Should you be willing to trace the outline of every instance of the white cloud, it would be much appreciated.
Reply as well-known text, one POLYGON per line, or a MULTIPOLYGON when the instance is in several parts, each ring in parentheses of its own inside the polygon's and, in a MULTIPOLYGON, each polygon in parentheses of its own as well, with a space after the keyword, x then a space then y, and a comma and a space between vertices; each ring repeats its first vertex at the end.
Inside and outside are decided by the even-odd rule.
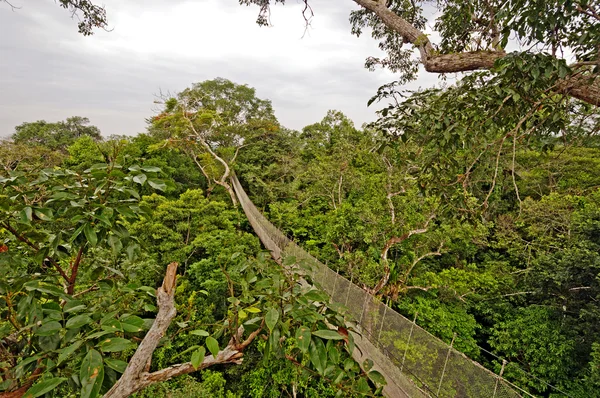
MULTIPOLYGON (((359 125, 374 118, 374 109, 366 108, 366 102, 379 86, 395 78, 387 71, 369 72, 363 68, 365 57, 378 53, 376 42, 366 35, 357 39, 351 35, 347 16, 355 3, 350 1, 312 0, 315 16, 305 36, 300 3, 274 7, 271 18, 273 27, 259 27, 255 24, 258 8, 239 6, 237 0, 153 1, 104 0, 112 31, 96 33, 93 37, 83 37, 76 32, 76 23, 52 1, 23 1, 23 8, 14 13, 0 3, 0 37, 11 39, 0 42, 0 57, 11 62, 0 62, 0 132, 10 133, 13 125, 37 119, 58 120, 73 115, 88 116, 105 134, 136 133, 144 129, 144 118, 152 115, 153 95, 160 90, 176 92, 195 82, 222 77, 257 88, 258 97, 271 99, 279 119, 287 127, 298 128, 321 119, 328 109, 340 109, 359 125)), ((436 83, 436 77, 424 75, 414 86, 436 83)))

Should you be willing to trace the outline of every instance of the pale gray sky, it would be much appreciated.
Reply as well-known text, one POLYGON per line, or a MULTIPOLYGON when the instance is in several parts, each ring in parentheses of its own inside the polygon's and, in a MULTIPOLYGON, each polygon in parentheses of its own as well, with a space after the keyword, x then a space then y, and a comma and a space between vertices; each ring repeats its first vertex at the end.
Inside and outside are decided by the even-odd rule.
MULTIPOLYGON (((277 117, 285 126, 298 129, 320 120, 329 109, 340 109, 358 125, 375 119, 375 107, 367 108, 366 103, 381 85, 395 79, 389 71, 370 72, 363 68, 365 56, 380 54, 376 42, 367 35, 357 38, 351 35, 348 14, 355 6, 351 0, 312 0, 315 15, 310 29, 304 37, 304 22, 301 15, 301 5, 294 2, 273 8, 271 19, 273 26, 260 28, 255 23, 257 8, 240 6, 237 0, 104 0, 112 30, 85 37, 77 33, 76 21, 52 0, 10 0, 21 9, 12 11, 7 4, 0 2, 0 136, 12 135, 14 126, 26 121, 44 120, 57 121, 74 115, 87 117, 105 134, 134 134, 145 130, 145 119, 154 114, 154 95, 160 92, 177 92, 196 82, 221 77, 256 88, 258 97, 272 100, 277 117)), ((429 86, 436 83, 436 76, 424 74, 412 87, 429 86)))

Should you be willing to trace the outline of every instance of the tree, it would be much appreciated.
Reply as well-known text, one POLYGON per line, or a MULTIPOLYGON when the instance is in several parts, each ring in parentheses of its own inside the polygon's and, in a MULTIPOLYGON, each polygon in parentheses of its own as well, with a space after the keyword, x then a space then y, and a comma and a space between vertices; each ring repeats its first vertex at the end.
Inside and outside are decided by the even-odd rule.
MULTIPOLYGON (((600 41, 600 10, 594 1, 586 0, 573 1, 555 0, 550 2, 518 0, 501 1, 491 0, 449 1, 436 3, 434 12, 439 14, 433 29, 441 36, 440 44, 434 45, 424 31, 427 20, 425 16, 426 1, 390 0, 352 0, 362 8, 351 13, 352 34, 360 36, 365 28, 370 28, 372 37, 379 41, 379 48, 387 53, 385 58, 369 57, 366 62, 367 67, 383 66, 401 74, 399 83, 404 83, 415 78, 420 64, 429 73, 453 73, 495 68, 497 61, 507 56, 506 48, 509 42, 509 38, 554 60, 565 60, 564 53, 567 49, 573 52, 576 61, 567 68, 567 73, 551 87, 552 91, 572 96, 593 105, 600 105, 600 55, 597 46, 600 41), (416 50, 418 54, 417 60, 412 56, 416 50), (410 44, 413 48, 406 49, 406 44, 410 44)), ((285 0, 240 0, 240 4, 260 6, 258 24, 266 24, 270 4, 285 3, 285 0)), ((305 6, 309 7, 310 0, 304 0, 305 6)))
POLYGON ((161 183, 153 177, 158 170, 135 167, 124 171, 116 164, 98 164, 80 173, 58 168, 30 172, 12 171, 0 179, 0 233, 4 241, 3 250, 0 254, 0 314, 0 346, 2 361, 1 390, 11 392, 11 397, 19 397, 28 392, 32 396, 38 396, 65 383, 81 389, 85 397, 98 396, 106 373, 107 380, 116 377, 113 368, 119 369, 122 363, 99 353, 120 352, 134 347, 132 336, 145 329, 142 315, 146 293, 136 288, 126 288, 120 283, 118 267, 126 256, 131 260, 140 249, 135 238, 130 236, 123 224, 143 211, 136 203, 140 199, 135 186, 153 182, 157 187, 161 183), (124 323, 131 334, 118 336, 124 323), (72 375, 79 375, 79 382, 66 382, 72 375), (113 330, 109 333, 98 333, 103 326, 113 330), (116 319, 117 314, 123 315, 127 306, 129 315, 116 319), (106 372, 102 366, 103 360, 108 362, 106 372), (93 375, 87 365, 97 370, 93 375))
POLYGON ((231 164, 235 162, 239 151, 249 139, 279 129, 279 125, 274 115, 270 101, 257 98, 254 89, 244 85, 239 85, 225 79, 219 78, 196 84, 178 94, 176 98, 166 99, 164 109, 159 115, 152 118, 150 131, 153 136, 165 139, 167 143, 173 144, 182 149, 192 158, 207 180, 209 194, 216 184, 226 189, 233 203, 237 205, 236 196, 228 180, 231 173, 231 164))
POLYGON ((27 122, 15 127, 15 132, 11 137, 14 142, 18 144, 39 145, 51 149, 65 151, 68 146, 72 144, 79 138, 84 136, 88 136, 96 141, 101 139, 100 130, 95 126, 89 124, 90 122, 88 118, 76 116, 67 119, 67 120, 54 123, 49 123, 43 120, 32 122, 27 122))
MULTIPOLYGON (((347 331, 353 329, 343 314, 325 304, 329 300, 325 294, 307 284, 299 284, 304 272, 288 258, 284 269, 257 250, 256 238, 243 233, 235 244, 258 255, 256 259, 247 258, 239 252, 222 256, 223 250, 210 239, 236 240, 232 218, 238 218, 238 213, 224 210, 226 203, 211 203, 198 192, 190 191, 172 203, 157 196, 148 197, 148 204, 157 203, 155 210, 140 202, 139 188, 146 184, 164 190, 165 184, 156 178, 159 169, 152 166, 131 166, 127 168, 112 164, 96 164, 81 172, 57 168, 30 172, 10 171, 0 181, 0 236, 4 242, 0 257, 0 397, 67 396, 75 392, 86 398, 102 396, 123 398, 149 385, 220 364, 240 364, 244 350, 259 336, 264 343, 256 348, 267 360, 274 359, 299 370, 300 390, 311 383, 310 375, 319 375, 334 391, 339 390, 350 396, 378 396, 384 383, 380 374, 367 368, 364 372, 351 358, 354 343, 347 331), (194 318, 193 297, 208 291, 191 291, 175 329, 171 324, 178 312, 174 294, 190 285, 185 274, 179 278, 185 287, 176 289, 177 263, 169 264, 162 286, 158 290, 141 284, 129 275, 137 259, 158 251, 144 244, 149 235, 135 235, 136 228, 149 228, 153 234, 160 232, 151 212, 166 222, 173 220, 173 229, 168 230, 173 245, 165 250, 189 259, 189 248, 207 253, 234 266, 222 270, 227 288, 213 299, 226 303, 210 324, 194 318), (159 345, 168 346, 179 334, 185 335, 187 361, 179 363, 170 358, 167 365, 151 370, 151 359, 159 345), (209 234, 199 233, 189 242, 191 224, 187 234, 180 228, 191 219, 199 229, 212 228, 209 234), (154 297, 159 305, 155 320, 147 317, 155 312, 154 297)), ((200 254, 195 259, 202 263, 204 255, 200 254)))
MULTIPOLYGON (((72 17, 78 19, 78 31, 85 36, 93 35, 95 29, 106 29, 108 25, 107 16, 104 7, 96 5, 90 0, 58 0, 57 2, 61 7, 66 9, 71 13, 72 17)), ((10 0, 0 0, 2 2, 6 3, 14 10, 20 8, 15 6, 10 0)))
POLYGON ((60 165, 65 158, 65 154, 59 151, 39 146, 33 146, 25 144, 20 144, 9 141, 0 141, 0 164, 4 173, 8 173, 11 171, 28 171, 39 170, 45 168, 49 168, 60 165))

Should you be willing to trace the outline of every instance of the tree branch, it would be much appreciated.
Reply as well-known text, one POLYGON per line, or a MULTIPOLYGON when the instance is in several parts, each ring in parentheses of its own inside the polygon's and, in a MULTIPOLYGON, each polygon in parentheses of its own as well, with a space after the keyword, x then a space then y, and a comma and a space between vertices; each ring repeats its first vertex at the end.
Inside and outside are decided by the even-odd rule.
POLYGON ((71 271, 71 275, 68 281, 67 294, 71 295, 74 293, 74 289, 80 263, 81 263, 83 251, 85 247, 84 243, 79 249, 75 260, 72 266, 71 271))
MULTIPOLYGON (((22 235, 9 224, 6 222, 2 222, 2 226, 12 234, 20 241, 26 244, 30 247, 37 251, 41 249, 24 236, 22 235)), ((55 260, 49 257, 45 257, 57 270, 63 279, 68 283, 70 279, 65 272, 55 260)))
POLYGON ((240 342, 244 331, 243 327, 238 328, 237 332, 231 339, 228 345, 215 356, 211 355, 206 356, 203 361, 198 367, 194 367, 191 362, 174 365, 151 373, 147 371, 153 353, 161 340, 176 314, 174 295, 175 291, 177 263, 172 263, 168 265, 162 286, 157 291, 157 300, 159 311, 152 326, 138 347, 122 376, 104 396, 104 398, 125 398, 138 391, 154 383, 165 381, 177 376, 204 369, 214 365, 231 363, 238 364, 242 363, 243 350, 256 338, 263 328, 264 320, 260 328, 250 334, 246 340, 240 342))
MULTIPOLYGON (((396 32, 407 42, 411 43, 419 50, 420 60, 427 72, 436 73, 450 73, 463 72, 484 69, 491 69, 497 60, 504 57, 506 53, 501 49, 493 51, 470 51, 447 54, 438 54, 427 36, 409 22, 388 8, 384 1, 364 0, 352 0, 357 4, 372 12, 390 29, 396 32)), ((590 73, 582 75, 575 74, 564 79, 556 88, 557 93, 568 95, 596 106, 600 105, 600 78, 596 75, 590 73)))

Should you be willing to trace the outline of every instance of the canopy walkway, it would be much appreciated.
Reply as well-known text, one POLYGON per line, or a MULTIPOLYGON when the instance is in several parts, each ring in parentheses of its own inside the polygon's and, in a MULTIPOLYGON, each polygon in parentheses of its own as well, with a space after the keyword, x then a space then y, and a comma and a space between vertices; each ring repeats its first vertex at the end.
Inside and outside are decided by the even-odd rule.
POLYGON ((344 305, 348 310, 348 314, 357 323, 357 331, 354 335, 358 350, 354 350, 354 358, 361 363, 366 357, 373 361, 375 369, 383 374, 387 382, 383 392, 387 397, 441 397, 508 398, 527 397, 531 395, 482 366, 439 339, 387 306, 364 290, 333 271, 290 240, 261 213, 248 197, 235 174, 232 178, 232 184, 242 207, 255 232, 265 246, 276 260, 293 255, 297 261, 304 260, 311 265, 312 275, 309 275, 314 283, 330 295, 332 301, 344 305))

